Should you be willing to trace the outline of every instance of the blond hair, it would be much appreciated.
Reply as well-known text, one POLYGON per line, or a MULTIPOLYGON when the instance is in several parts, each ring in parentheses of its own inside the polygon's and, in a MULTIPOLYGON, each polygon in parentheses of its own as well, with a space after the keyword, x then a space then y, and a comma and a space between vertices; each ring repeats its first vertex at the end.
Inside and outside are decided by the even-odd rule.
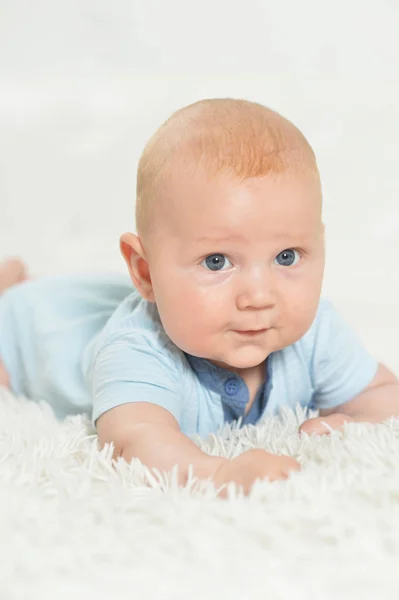
POLYGON ((276 112, 260 104, 245 100, 226 98, 217 98, 198 101, 177 111, 158 128, 146 145, 139 161, 137 177, 136 224, 139 236, 151 227, 153 208, 162 197, 162 186, 174 165, 178 164, 180 168, 198 168, 201 164, 210 178, 223 171, 228 171, 240 180, 253 177, 261 177, 271 173, 279 174, 292 167, 309 168, 318 176, 318 170, 315 155, 309 143, 300 131, 289 121, 276 112))

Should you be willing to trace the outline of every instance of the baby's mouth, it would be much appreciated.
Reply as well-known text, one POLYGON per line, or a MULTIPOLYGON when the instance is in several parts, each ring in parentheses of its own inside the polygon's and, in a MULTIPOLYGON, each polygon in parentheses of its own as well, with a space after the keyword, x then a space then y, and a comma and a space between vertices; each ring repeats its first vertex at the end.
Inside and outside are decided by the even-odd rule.
POLYGON ((257 336, 262 334, 266 332, 268 330, 266 329, 259 329, 257 330, 235 330, 235 333, 245 336, 257 336))

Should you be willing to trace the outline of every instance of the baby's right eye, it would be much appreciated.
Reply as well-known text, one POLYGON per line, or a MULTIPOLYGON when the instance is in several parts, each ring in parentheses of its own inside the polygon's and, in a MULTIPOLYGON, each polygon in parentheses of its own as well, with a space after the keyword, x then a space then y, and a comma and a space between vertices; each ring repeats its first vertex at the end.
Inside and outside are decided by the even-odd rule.
POLYGON ((204 266, 208 267, 210 270, 214 271, 218 271, 222 270, 227 260, 230 264, 232 266, 229 260, 222 254, 212 254, 207 257, 202 261, 201 265, 204 266))

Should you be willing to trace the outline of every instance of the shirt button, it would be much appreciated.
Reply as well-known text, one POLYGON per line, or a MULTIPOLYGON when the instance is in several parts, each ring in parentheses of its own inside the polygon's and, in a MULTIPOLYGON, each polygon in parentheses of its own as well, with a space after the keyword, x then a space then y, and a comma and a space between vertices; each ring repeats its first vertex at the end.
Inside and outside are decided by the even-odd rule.
POLYGON ((238 389, 238 383, 236 379, 234 378, 230 378, 225 382, 224 387, 225 390, 228 395, 235 395, 238 389))

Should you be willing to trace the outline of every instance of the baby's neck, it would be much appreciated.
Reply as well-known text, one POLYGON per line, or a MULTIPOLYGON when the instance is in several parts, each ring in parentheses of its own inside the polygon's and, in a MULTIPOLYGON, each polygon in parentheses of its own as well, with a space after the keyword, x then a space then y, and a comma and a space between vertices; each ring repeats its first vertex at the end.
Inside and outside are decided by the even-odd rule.
POLYGON ((248 388, 249 395, 249 399, 245 410, 245 414, 247 414, 252 406, 254 402, 259 389, 263 384, 265 380, 265 362, 260 365, 261 369, 256 370, 255 374, 249 374, 251 375, 243 378, 248 388))
POLYGON ((265 374, 266 367, 265 366, 265 360, 261 364, 251 368, 245 369, 230 369, 242 378, 246 384, 248 388, 250 393, 250 398, 254 392, 255 395, 260 386, 264 383, 266 375, 265 374))

